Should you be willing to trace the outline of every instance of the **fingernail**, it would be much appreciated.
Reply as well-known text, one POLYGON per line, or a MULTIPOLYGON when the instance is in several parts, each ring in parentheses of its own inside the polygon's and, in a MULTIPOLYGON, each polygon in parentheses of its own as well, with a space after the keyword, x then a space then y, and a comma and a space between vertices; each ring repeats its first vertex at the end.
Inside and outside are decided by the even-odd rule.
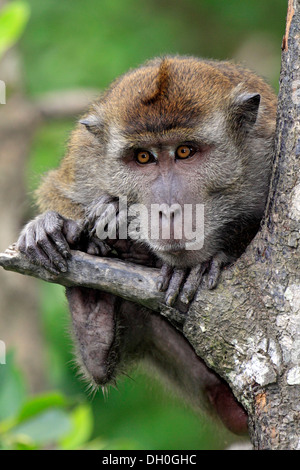
POLYGON ((65 264, 61 263, 59 263, 58 266, 61 272, 66 272, 67 270, 67 266, 65 264))
POLYGON ((173 302, 173 298, 171 294, 166 298, 166 303, 168 306, 172 306, 173 302))
POLYGON ((46 266, 44 267, 52 274, 56 276, 58 276, 60 273, 61 272, 55 269, 51 266, 46 267, 46 266))
POLYGON ((189 300, 186 295, 182 295, 180 298, 180 301, 185 304, 188 304, 189 302, 189 300))

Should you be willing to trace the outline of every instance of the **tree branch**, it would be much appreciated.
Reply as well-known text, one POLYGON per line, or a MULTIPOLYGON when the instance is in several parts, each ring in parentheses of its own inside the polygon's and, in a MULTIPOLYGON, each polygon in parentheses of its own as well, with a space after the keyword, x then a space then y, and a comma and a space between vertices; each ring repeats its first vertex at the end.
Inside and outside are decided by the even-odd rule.
POLYGON ((12 245, 4 253, 0 253, 0 264, 4 269, 26 275, 35 277, 45 281, 62 285, 66 287, 75 286, 87 287, 102 290, 139 304, 168 316, 169 320, 174 321, 179 324, 183 323, 185 315, 172 308, 168 307, 164 305, 164 294, 157 290, 156 285, 159 269, 151 268, 123 261, 113 258, 102 258, 94 256, 78 251, 71 251, 71 257, 68 261, 68 271, 57 276, 46 270, 43 266, 32 263, 12 245))
POLYGON ((41 116, 46 119, 53 119, 72 118, 83 113, 87 108, 88 105, 95 100, 95 98, 99 96, 99 90, 84 88, 80 89, 63 90, 45 93, 34 102, 35 110, 40 113, 41 116))

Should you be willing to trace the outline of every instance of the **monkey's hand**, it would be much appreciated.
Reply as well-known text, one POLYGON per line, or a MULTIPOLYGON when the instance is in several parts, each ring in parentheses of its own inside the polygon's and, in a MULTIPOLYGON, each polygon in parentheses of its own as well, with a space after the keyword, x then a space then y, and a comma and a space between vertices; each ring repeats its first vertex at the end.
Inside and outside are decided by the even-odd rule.
MULTIPOLYGON (((127 236, 127 208, 120 207, 118 200, 108 195, 103 195, 89 206, 86 212, 86 218, 84 224, 85 229, 91 240, 90 247, 105 246, 111 251, 109 256, 115 256, 126 261, 147 266, 161 266, 161 263, 142 242, 133 240, 128 237, 124 238, 118 238, 122 232, 122 227, 125 228, 125 233, 127 236), (101 235, 106 236, 105 242, 99 238, 101 235), (111 224, 111 232, 108 225, 111 224)), ((100 254, 89 249, 88 253, 93 254, 100 254)), ((108 252, 106 253, 100 253, 105 256, 108 252)))
POLYGON ((118 199, 106 194, 104 194, 96 200, 92 202, 86 210, 85 222, 84 225, 90 236, 98 237, 98 239, 102 240, 106 238, 115 239, 119 238, 119 234, 122 229, 123 224, 126 223, 126 234, 127 232, 127 207, 125 208, 120 207, 118 199))
POLYGON ((166 304, 170 306, 174 305, 177 299, 179 300, 179 306, 183 305, 187 306, 193 299, 200 285, 205 280, 207 289, 212 289, 217 286, 222 268, 224 265, 224 257, 218 254, 209 261, 200 264, 192 268, 187 268, 183 269, 179 268, 175 268, 163 263, 157 283, 157 286, 160 291, 166 292, 165 297, 166 304))
POLYGON ((27 224, 22 231, 17 242, 17 247, 19 251, 23 253, 34 263, 42 265, 53 274, 57 274, 67 271, 67 260, 70 255, 70 245, 75 247, 81 237, 82 231, 82 225, 78 222, 63 217, 55 211, 49 211, 38 216, 27 224))

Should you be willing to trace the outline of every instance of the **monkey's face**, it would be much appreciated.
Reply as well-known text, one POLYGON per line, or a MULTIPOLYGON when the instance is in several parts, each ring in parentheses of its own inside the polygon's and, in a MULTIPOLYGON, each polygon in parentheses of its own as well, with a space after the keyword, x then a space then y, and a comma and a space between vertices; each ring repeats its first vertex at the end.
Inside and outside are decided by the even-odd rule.
MULTIPOLYGON (((115 163, 111 165, 111 189, 117 196, 126 196, 129 204, 129 236, 134 239, 139 238, 143 240, 167 263, 178 266, 192 266, 208 259, 220 249, 220 230, 233 216, 237 205, 234 199, 238 190, 235 186, 243 177, 243 168, 237 157, 235 148, 221 139, 218 141, 215 130, 217 116, 206 125, 202 124, 201 129, 173 129, 163 133, 153 133, 143 134, 143 139, 137 137, 131 145, 119 150, 119 157, 114 160, 113 155, 118 145, 112 138, 107 151, 112 156, 110 161, 115 163)), ((116 130, 112 133, 116 136, 116 130)))
POLYGON ((96 196, 97 181, 99 181, 99 194, 104 191, 114 197, 126 197, 129 204, 139 204, 140 214, 137 222, 137 206, 129 213, 134 222, 129 224, 129 235, 145 240, 151 248, 168 263, 182 267, 195 265, 210 258, 223 248, 223 240, 229 237, 224 232, 230 223, 242 218, 261 217, 264 207, 268 183, 272 131, 266 133, 265 119, 259 117, 260 93, 264 88, 257 78, 245 85, 246 78, 230 64, 224 64, 224 74, 213 64, 190 59, 169 58, 155 61, 122 77, 114 83, 94 109, 92 115, 82 122, 91 133, 89 147, 85 144, 84 152, 96 155, 86 171, 81 171, 81 193, 89 194, 90 200, 96 196))

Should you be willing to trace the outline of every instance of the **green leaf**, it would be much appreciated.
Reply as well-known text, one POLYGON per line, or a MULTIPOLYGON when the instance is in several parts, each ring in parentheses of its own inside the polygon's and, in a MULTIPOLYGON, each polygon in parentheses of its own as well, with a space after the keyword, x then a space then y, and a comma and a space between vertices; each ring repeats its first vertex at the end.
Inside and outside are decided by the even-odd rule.
POLYGON ((41 412, 49 408, 54 407, 62 407, 67 405, 68 403, 67 399, 61 394, 58 392, 50 392, 52 393, 47 393, 39 395, 27 400, 27 401, 22 408, 17 418, 18 424, 25 420, 32 417, 41 412))
POLYGON ((28 4, 24 1, 14 1, 4 6, 0 12, 0 56, 19 39, 25 27, 29 17, 30 12, 28 4))
MULTIPOLYGON (((14 364, 14 355, 11 350, 7 355, 6 360, 6 364, 0 364, 0 421, 11 418, 19 412, 26 398, 26 391, 23 378, 20 372, 14 364)), ((2 423, 0 423, 0 430, 2 427, 2 423)))
POLYGON ((68 432, 70 432, 71 426, 71 421, 69 416, 64 410, 53 408, 38 414, 32 418, 25 421, 11 431, 11 434, 16 441, 21 440, 42 445, 55 442, 68 432))
POLYGON ((71 432, 60 440, 61 447, 66 450, 72 450, 77 449, 83 446, 89 439, 92 433, 94 425, 93 420, 93 415, 92 410, 89 404, 83 404, 78 406, 73 410, 71 414, 72 428, 71 432))

